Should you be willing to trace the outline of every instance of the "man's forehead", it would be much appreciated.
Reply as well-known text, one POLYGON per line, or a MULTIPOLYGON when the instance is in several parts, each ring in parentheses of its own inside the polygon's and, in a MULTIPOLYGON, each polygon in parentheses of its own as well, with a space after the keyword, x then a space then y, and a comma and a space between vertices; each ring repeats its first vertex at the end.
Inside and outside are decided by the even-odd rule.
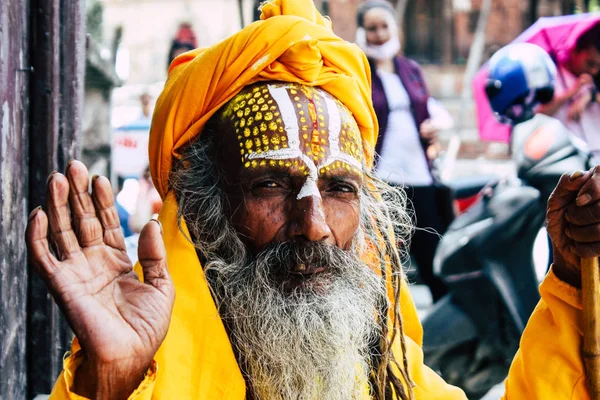
POLYGON ((355 121, 348 109, 338 100, 322 89, 291 83, 261 83, 244 89, 225 106, 221 118, 233 126, 239 147, 242 165, 247 168, 270 165, 289 166, 294 158, 301 158, 305 161, 310 160, 322 173, 337 167, 360 172, 364 157, 361 134, 355 121))

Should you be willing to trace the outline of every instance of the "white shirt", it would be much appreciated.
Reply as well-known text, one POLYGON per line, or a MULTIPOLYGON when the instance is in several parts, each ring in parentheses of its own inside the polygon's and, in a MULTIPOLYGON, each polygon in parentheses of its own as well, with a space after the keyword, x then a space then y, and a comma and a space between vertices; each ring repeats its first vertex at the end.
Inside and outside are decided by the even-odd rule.
POLYGON ((377 167, 376 173, 379 178, 392 184, 401 184, 409 186, 426 186, 431 185, 433 181, 420 140, 420 136, 410 108, 410 99, 406 90, 397 74, 381 71, 376 71, 381 79, 388 104, 390 110, 383 145, 380 152, 380 157, 377 167))

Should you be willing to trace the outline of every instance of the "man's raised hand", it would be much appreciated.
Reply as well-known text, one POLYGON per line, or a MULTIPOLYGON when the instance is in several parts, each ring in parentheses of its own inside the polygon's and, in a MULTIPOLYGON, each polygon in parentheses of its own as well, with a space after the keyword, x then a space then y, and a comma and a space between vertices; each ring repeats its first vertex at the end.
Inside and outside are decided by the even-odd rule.
POLYGON ((144 276, 144 283, 139 281, 128 258, 110 183, 105 177, 92 180, 92 194, 88 192, 88 171, 82 163, 73 160, 67 168, 66 176, 54 172, 48 179, 46 212, 38 208, 30 214, 26 234, 29 259, 45 282, 78 338, 83 352, 83 361, 75 376, 75 392, 89 398, 127 398, 141 382, 168 330, 174 298, 174 287, 167 270, 166 253, 162 239, 160 225, 156 222, 147 223, 140 236, 138 253, 144 276), (56 256, 51 252, 48 237, 54 246, 56 256))

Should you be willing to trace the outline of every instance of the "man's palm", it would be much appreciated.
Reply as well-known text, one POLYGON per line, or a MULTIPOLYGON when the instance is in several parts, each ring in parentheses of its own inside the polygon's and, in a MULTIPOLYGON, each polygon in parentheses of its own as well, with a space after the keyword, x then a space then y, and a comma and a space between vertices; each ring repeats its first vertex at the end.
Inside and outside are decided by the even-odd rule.
POLYGON ((67 318, 80 343, 91 370, 98 371, 106 368, 125 378, 130 374, 138 376, 147 369, 167 332, 174 298, 174 287, 167 271, 165 250, 158 223, 149 223, 141 233, 139 243, 139 258, 144 274, 144 284, 138 280, 127 254, 109 181, 105 178, 95 179, 92 183, 93 194, 88 193, 88 173, 83 164, 75 161, 68 168, 66 177, 60 174, 52 175, 48 183, 46 212, 37 209, 31 215, 26 234, 30 260, 41 275, 67 318), (51 254, 47 239, 49 230, 57 255, 51 254))

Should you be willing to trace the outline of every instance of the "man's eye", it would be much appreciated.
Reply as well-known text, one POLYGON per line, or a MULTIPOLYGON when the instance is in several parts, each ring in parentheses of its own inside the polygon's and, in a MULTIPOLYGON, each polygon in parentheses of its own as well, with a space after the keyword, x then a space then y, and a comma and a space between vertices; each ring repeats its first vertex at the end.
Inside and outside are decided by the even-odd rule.
POLYGON ((282 186, 278 184, 278 183, 272 180, 265 180, 267 181, 262 181, 255 184, 255 187, 260 188, 278 188, 282 186))
POLYGON ((330 189, 330 191, 344 193, 357 193, 357 189, 352 185, 351 184, 339 183, 335 183, 330 189))

